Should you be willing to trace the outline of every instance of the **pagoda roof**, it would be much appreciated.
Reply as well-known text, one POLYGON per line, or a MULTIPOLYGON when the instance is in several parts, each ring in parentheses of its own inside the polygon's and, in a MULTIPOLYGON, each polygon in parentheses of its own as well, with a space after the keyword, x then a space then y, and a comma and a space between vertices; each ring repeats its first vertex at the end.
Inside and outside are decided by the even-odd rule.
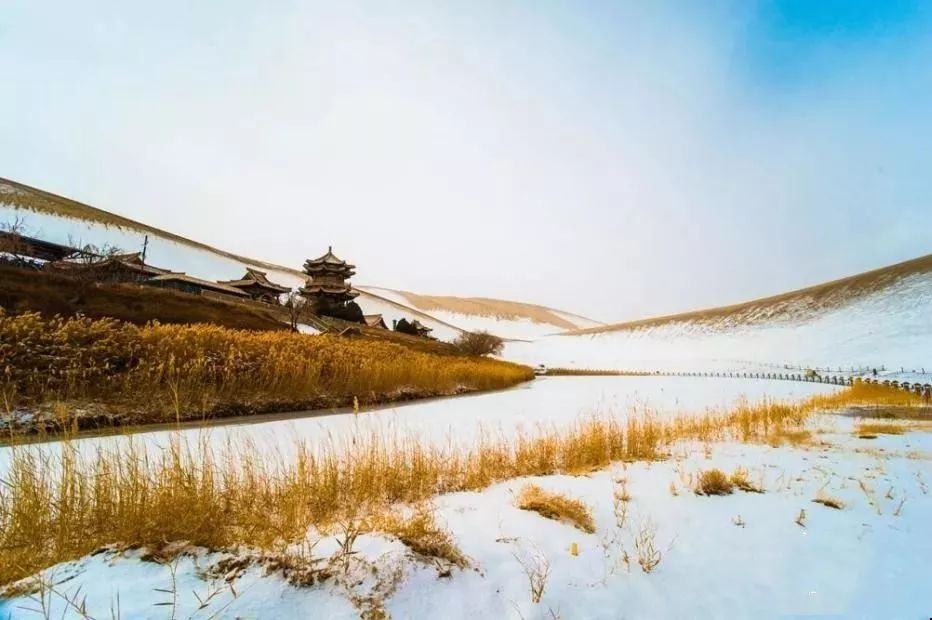
POLYGON ((359 293, 355 291, 348 285, 343 286, 327 283, 316 283, 310 282, 299 290, 303 293, 311 293, 311 294, 320 292, 332 294, 341 294, 351 298, 357 297, 359 293))
POLYGON ((238 280, 221 281, 220 283, 235 287, 247 287, 253 285, 280 293, 286 293, 292 290, 288 287, 279 285, 268 280, 266 272, 247 267, 246 272, 243 277, 238 280))
POLYGON ((421 323, 415 318, 411 323, 413 327, 420 331, 429 332, 434 330, 426 326, 421 323))
POLYGON ((354 269, 355 265, 347 263, 346 261, 339 258, 332 252, 332 246, 329 246, 327 253, 315 259, 308 259, 305 264, 305 266, 326 266, 342 268, 354 269))

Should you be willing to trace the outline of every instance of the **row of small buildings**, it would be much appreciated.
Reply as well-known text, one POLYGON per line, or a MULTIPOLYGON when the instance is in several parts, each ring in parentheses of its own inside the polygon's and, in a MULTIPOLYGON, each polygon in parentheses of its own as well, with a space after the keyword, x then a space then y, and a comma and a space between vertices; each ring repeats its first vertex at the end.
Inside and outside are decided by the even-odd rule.
MULTIPOLYGON (((234 280, 212 281, 148 264, 141 252, 107 254, 103 255, 15 233, 0 231, 0 255, 11 256, 19 263, 95 282, 136 284, 152 286, 229 301, 255 302, 271 305, 281 305, 282 296, 292 293, 292 289, 269 280, 266 272, 248 266, 242 277, 234 280)), ((381 315, 363 315, 353 300, 360 294, 352 288, 349 280, 355 273, 355 266, 339 258, 330 249, 321 257, 305 261, 306 284, 297 291, 305 299, 312 300, 320 314, 357 321, 371 327, 389 329, 381 315), (354 305, 355 314, 347 310, 354 305)), ((431 329, 414 320, 401 319, 393 324, 393 329, 420 336, 429 336, 431 329)))

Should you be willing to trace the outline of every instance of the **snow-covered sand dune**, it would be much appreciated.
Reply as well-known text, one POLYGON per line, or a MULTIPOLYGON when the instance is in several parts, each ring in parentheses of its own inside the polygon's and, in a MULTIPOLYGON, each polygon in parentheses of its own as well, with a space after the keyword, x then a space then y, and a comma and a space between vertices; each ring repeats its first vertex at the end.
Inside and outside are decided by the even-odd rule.
POLYGON ((403 305, 417 308, 436 318, 468 331, 486 331, 508 339, 526 340, 569 330, 598 327, 602 324, 578 315, 537 305, 485 298, 469 298, 445 296, 426 296, 413 293, 372 286, 357 286, 357 289, 375 294, 403 305))
POLYGON ((845 303, 834 303, 823 309, 759 321, 746 321, 724 316, 712 321, 695 319, 668 320, 655 323, 643 322, 621 329, 592 330, 541 338, 529 343, 507 343, 505 357, 527 363, 582 368, 691 371, 698 370, 747 370, 757 367, 778 368, 787 365, 797 368, 861 369, 861 373, 877 367, 886 376, 911 376, 929 381, 932 370, 932 271, 931 267, 902 277, 845 303))

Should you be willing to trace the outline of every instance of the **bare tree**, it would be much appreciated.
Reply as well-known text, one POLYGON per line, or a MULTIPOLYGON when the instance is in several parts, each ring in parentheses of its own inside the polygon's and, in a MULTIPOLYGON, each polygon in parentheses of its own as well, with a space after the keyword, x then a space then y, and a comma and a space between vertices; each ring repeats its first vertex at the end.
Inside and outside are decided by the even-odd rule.
POLYGON ((121 249, 106 242, 99 246, 92 244, 82 244, 69 237, 69 245, 78 249, 77 253, 67 260, 68 267, 64 272, 77 283, 77 297, 79 302, 83 302, 88 291, 101 280, 102 275, 97 267, 109 259, 122 253, 121 249))
POLYGON ((27 231, 25 220, 21 215, 15 215, 12 220, 0 223, 0 232, 5 233, 0 236, 0 259, 17 264, 32 264, 26 255, 27 245, 23 239, 27 231))
POLYGON ((312 305, 307 299, 296 292, 292 290, 287 296, 283 306, 288 310, 289 324, 293 332, 298 330, 298 325, 306 320, 310 314, 314 314, 312 305))
POLYGON ((503 340, 499 337, 484 331, 476 332, 464 332, 459 335, 453 343, 461 354, 475 356, 496 355, 500 354, 503 348, 504 344, 503 340))

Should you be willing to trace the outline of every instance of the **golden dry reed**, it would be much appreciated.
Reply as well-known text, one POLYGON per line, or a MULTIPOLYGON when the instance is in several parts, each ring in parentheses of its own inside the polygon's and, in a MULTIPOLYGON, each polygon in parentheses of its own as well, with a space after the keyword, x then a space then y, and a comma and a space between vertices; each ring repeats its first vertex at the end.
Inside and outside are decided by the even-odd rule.
POLYGON ((293 455, 271 454, 245 441, 214 445, 205 437, 191 443, 175 433, 167 446, 149 450, 134 436, 119 437, 91 454, 79 452, 80 442, 66 441, 48 446, 7 447, 9 463, 0 483, 0 586, 60 562, 78 558, 105 545, 159 545, 176 540, 219 550, 243 545, 276 551, 303 538, 311 525, 324 528, 340 520, 374 514, 395 503, 416 503, 440 493, 480 489, 498 481, 518 477, 590 471, 616 461, 662 459, 669 444, 678 440, 765 439, 776 430, 803 424, 813 411, 850 404, 870 404, 900 397, 879 386, 855 386, 829 396, 817 396, 796 404, 768 402, 699 417, 659 418, 651 414, 585 417, 566 429, 542 430, 508 439, 483 435, 470 447, 440 446, 411 437, 371 432, 354 435, 343 442, 297 443, 293 455))
POLYGON ((362 404, 404 398, 508 387, 534 376, 528 367, 492 359, 438 355, 416 351, 398 344, 325 335, 314 337, 286 332, 256 332, 205 325, 186 326, 153 324, 138 326, 109 319, 45 318, 33 312, 7 317, 0 312, 0 411, 10 412, 19 407, 38 407, 60 401, 92 405, 133 417, 134 423, 200 417, 220 412, 246 412, 298 405, 327 407, 352 403, 355 396, 362 404))
POLYGON ((516 506, 523 510, 536 512, 545 518, 566 522, 587 533, 595 533, 595 523, 592 517, 591 510, 585 503, 580 500, 557 493, 550 492, 537 485, 529 484, 523 487, 516 501, 516 506))

